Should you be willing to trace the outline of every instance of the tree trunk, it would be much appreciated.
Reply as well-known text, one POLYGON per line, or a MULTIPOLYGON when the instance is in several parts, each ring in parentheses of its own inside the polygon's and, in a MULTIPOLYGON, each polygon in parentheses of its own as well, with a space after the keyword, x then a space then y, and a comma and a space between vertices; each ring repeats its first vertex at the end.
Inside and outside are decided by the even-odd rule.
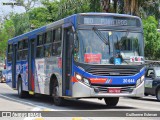
POLYGON ((101 5, 102 7, 104 12, 109 12, 110 4, 110 0, 103 0, 101 1, 101 5))
POLYGON ((117 6, 118 2, 117 4, 118 0, 113 0, 114 2, 114 12, 117 13, 117 6))

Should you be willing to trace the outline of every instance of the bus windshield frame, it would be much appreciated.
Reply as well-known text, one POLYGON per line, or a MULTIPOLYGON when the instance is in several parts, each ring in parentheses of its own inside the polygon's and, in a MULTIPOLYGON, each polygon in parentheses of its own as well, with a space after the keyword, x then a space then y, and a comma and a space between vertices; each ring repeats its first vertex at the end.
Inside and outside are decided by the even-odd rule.
POLYGON ((142 32, 138 31, 131 31, 125 30, 121 31, 109 30, 96 30, 97 31, 100 33, 98 35, 95 31, 95 30, 92 29, 80 29, 77 31, 78 35, 77 36, 78 46, 76 54, 74 54, 74 60, 77 62, 91 64, 115 64, 114 61, 115 58, 120 58, 120 64, 123 65, 129 65, 142 64, 144 61, 144 51, 143 53, 144 46, 143 39, 142 35, 143 36, 142 32), (130 60, 132 59, 140 59, 140 61, 139 62, 135 60, 134 62, 130 60))

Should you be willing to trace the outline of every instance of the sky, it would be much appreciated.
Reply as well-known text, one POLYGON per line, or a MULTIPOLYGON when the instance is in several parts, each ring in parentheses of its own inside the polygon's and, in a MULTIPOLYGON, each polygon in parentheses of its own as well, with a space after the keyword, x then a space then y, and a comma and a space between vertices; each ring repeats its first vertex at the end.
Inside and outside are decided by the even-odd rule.
POLYGON ((14 8, 11 7, 11 5, 3 5, 3 3, 12 3, 15 1, 13 0, 0 0, 0 18, 3 18, 3 16, 9 14, 11 12, 20 13, 25 12, 25 11, 24 7, 20 6, 14 6, 14 8))

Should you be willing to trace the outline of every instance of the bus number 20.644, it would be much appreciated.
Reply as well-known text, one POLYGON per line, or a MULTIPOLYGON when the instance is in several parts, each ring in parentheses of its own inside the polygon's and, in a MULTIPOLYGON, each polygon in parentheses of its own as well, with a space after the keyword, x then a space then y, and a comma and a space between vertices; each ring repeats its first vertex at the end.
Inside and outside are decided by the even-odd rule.
POLYGON ((135 83, 135 80, 133 79, 123 79, 123 83, 135 83))

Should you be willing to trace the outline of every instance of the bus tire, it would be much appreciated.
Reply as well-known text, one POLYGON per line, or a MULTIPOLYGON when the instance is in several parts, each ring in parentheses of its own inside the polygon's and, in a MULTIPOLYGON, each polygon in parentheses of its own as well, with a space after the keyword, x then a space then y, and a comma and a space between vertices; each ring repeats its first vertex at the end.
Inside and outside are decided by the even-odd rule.
POLYGON ((160 100, 160 86, 156 91, 156 97, 159 102, 160 100))
POLYGON ((146 93, 143 94, 146 96, 148 96, 148 94, 146 93))
POLYGON ((53 84, 53 90, 52 94, 53 100, 55 105, 60 106, 64 105, 64 101, 65 103, 64 98, 60 97, 59 98, 58 90, 59 92, 59 87, 58 82, 56 79, 53 84))
POLYGON ((23 92, 22 83, 22 79, 20 77, 18 80, 17 90, 18 88, 18 95, 20 98, 24 98, 28 96, 29 95, 28 92, 24 91, 23 92))
POLYGON ((107 106, 112 107, 116 106, 119 100, 119 97, 106 97, 108 98, 104 98, 104 100, 107 106))

